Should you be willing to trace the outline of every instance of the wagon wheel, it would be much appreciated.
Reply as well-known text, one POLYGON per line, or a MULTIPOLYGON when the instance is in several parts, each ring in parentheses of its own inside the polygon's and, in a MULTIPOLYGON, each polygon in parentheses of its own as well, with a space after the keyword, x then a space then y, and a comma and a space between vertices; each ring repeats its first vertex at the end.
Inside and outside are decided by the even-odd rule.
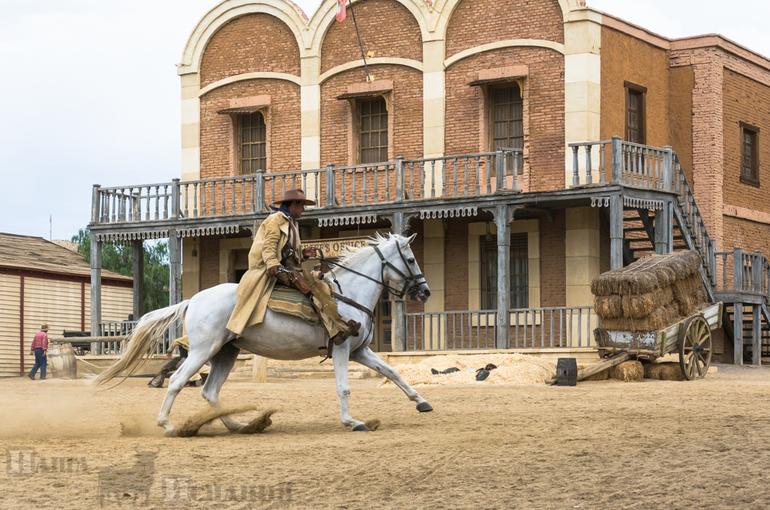
POLYGON ((706 319, 702 316, 698 315, 690 318, 686 321, 682 329, 679 347, 679 354, 680 366, 685 379, 692 380, 705 377, 708 370, 712 354, 712 339, 710 327, 706 319))

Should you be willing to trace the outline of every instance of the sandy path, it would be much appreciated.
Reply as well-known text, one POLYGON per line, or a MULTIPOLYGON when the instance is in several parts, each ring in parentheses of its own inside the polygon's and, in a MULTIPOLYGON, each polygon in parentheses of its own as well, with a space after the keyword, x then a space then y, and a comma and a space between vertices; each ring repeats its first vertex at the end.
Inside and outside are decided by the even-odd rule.
MULTIPOLYGON (((0 450, 6 457, 6 468, 0 476, 0 508, 94 508, 101 504, 106 508, 393 508, 565 508, 603 509, 626 508, 770 508, 768 425, 770 368, 720 366, 720 372, 696 382, 651 381, 627 384, 614 381, 585 382, 571 388, 539 385, 451 385, 419 388, 436 410, 422 415, 393 385, 377 389, 378 379, 352 381, 351 412, 358 420, 381 419, 382 427, 373 433, 350 433, 340 423, 333 380, 283 381, 260 384, 228 382, 222 392, 223 403, 280 409, 266 433, 255 436, 229 435, 220 423, 205 427, 198 438, 166 439, 153 424, 164 392, 145 387, 146 379, 133 379, 114 389, 96 394, 81 381, 0 379, 0 450), (121 436, 121 420, 142 436, 121 436), (151 452, 142 463, 136 451, 151 452)), ((171 417, 176 423, 205 406, 196 389, 188 387, 179 397, 171 417)))

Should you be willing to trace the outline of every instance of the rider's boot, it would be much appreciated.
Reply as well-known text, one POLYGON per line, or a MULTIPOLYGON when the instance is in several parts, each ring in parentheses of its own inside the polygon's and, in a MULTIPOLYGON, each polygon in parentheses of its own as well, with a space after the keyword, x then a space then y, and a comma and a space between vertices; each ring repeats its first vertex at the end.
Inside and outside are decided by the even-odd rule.
POLYGON ((361 324, 355 320, 349 319, 346 323, 347 327, 345 330, 341 331, 332 339, 335 345, 339 345, 346 339, 351 336, 358 336, 361 324))

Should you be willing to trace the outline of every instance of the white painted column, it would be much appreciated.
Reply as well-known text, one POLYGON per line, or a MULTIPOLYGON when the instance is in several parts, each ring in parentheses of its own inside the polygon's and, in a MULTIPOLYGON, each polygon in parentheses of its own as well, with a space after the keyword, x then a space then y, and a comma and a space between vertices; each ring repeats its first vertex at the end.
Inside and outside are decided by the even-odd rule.
MULTIPOLYGON (((446 96, 444 62, 445 44, 444 40, 426 40, 423 44, 423 118, 424 158, 445 156, 445 102, 446 96)), ((425 166, 425 189, 430 190, 435 184, 436 196, 442 196, 443 192, 440 185, 440 178, 443 168, 437 164, 434 170, 429 165, 425 166)))
MULTIPOLYGON (((601 45, 601 13, 588 9, 583 9, 570 12, 570 19, 565 25, 565 138, 567 144, 577 142, 600 141, 601 71, 600 49, 601 45)), ((568 147, 565 154, 565 186, 570 187, 573 181, 572 152, 568 147)), ((598 149, 592 156, 593 182, 598 182, 599 156, 598 149)), ((581 183, 586 182, 585 171, 585 157, 581 150, 579 161, 581 183)))
MULTIPOLYGON (((600 223, 599 208, 583 207, 567 210, 565 239, 566 255, 566 306, 593 306, 593 297, 590 286, 592 279, 600 273, 600 223)), ((577 316, 576 314, 571 325, 573 336, 577 337, 578 329, 577 316)))
MULTIPOLYGON (((320 99, 320 86, 319 82, 320 72, 320 56, 308 56, 301 59, 301 67, 301 168, 304 170, 321 168, 320 141, 320 118, 321 114, 320 99)), ((309 178, 307 183, 306 196, 318 203, 318 194, 320 190, 316 189, 316 182, 309 178)))
MULTIPOLYGON (((182 169, 181 180, 186 181, 200 179, 200 101, 199 97, 200 87, 198 72, 181 75, 181 121, 182 169)), ((189 197, 191 207, 193 197, 189 197)))
MULTIPOLYGON (((431 291, 431 296, 424 306, 424 312, 445 312, 445 236, 442 221, 438 219, 425 219, 423 232, 424 240, 424 256, 423 269, 425 277, 431 291)), ((445 339, 439 337, 439 319, 434 319, 432 323, 432 338, 426 338, 429 326, 426 320, 425 325, 426 329, 423 340, 427 346, 430 341, 434 347, 438 345, 441 349, 446 347, 445 339)))

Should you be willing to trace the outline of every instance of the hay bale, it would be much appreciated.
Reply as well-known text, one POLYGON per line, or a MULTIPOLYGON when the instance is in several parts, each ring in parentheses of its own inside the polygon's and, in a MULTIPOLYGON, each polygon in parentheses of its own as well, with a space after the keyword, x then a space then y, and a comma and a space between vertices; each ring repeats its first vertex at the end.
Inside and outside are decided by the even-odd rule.
POLYGON ((649 363, 644 366, 644 378, 673 381, 681 381, 685 380, 684 375, 682 374, 680 365, 676 362, 665 362, 661 363, 649 363))
POLYGON ((644 369, 641 362, 637 361, 627 361, 615 366, 609 370, 609 377, 613 379, 625 382, 642 382, 644 374, 644 369))
POLYGON ((695 251, 683 251, 662 255, 652 255, 644 257, 628 266, 601 274, 592 280, 591 290, 594 295, 612 295, 645 294, 660 288, 669 286, 676 281, 690 277, 700 269, 700 255, 695 251))
POLYGON ((672 289, 670 286, 647 293, 639 295, 625 295, 621 297, 623 316, 631 318, 645 318, 652 314, 657 308, 667 305, 674 299, 672 289))
POLYGON ((685 316, 689 316, 700 310, 706 306, 708 301, 706 291, 701 277, 698 273, 676 282, 672 286, 672 290, 674 298, 678 305, 680 315, 685 316))
POLYGON ((662 330, 674 324, 680 320, 679 316, 678 307, 675 302, 671 302, 654 310, 651 314, 644 318, 620 317, 613 319, 602 319, 600 324, 603 329, 612 330, 637 332, 662 330))
POLYGON ((621 296, 617 295, 609 295, 607 296, 595 296, 594 301, 594 308, 597 315, 602 319, 609 318, 618 318, 622 313, 621 296))

